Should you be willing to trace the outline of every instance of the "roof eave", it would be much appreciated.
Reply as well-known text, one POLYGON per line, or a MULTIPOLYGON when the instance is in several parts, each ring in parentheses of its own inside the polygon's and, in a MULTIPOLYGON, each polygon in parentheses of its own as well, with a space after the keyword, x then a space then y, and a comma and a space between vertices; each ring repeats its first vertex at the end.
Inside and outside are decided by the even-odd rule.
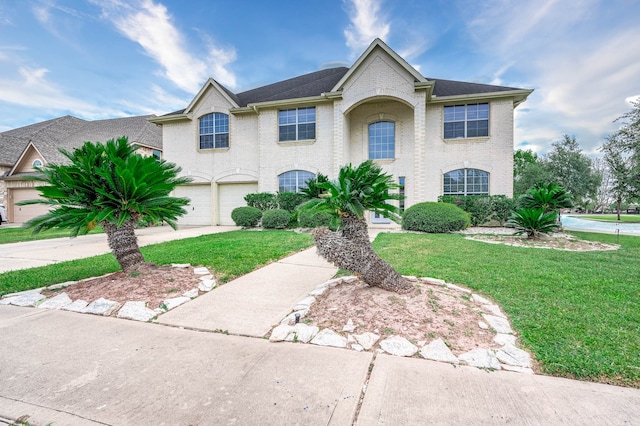
POLYGON ((191 120, 191 118, 188 114, 182 113, 183 114, 178 114, 166 116, 161 116, 148 119, 149 122, 156 124, 161 124, 169 122, 181 121, 186 120, 191 120))
POLYGON ((320 95, 319 96, 315 96, 299 98, 279 100, 254 103, 249 103, 246 107, 234 108, 229 109, 229 112, 233 114, 241 114, 245 113, 256 112, 260 109, 264 109, 289 106, 293 107, 307 104, 314 104, 326 102, 329 102, 333 99, 328 99, 326 96, 320 95))
POLYGON ((502 91, 496 92, 480 93, 437 97, 433 95, 430 100, 430 103, 449 103, 461 101, 484 100, 506 98, 514 98, 514 107, 517 107, 520 103, 524 102, 533 91, 528 89, 517 89, 515 90, 502 91))

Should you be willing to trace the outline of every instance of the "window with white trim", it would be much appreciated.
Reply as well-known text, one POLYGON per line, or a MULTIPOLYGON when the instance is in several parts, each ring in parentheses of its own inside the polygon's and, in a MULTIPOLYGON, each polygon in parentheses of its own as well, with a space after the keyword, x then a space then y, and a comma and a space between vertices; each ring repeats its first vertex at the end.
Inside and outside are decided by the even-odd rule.
POLYGON ((474 104, 447 106, 444 107, 444 139, 468 138, 479 137, 485 137, 489 135, 489 103, 478 103, 474 104))
POLYGON ((38 159, 36 159, 32 162, 32 166, 35 168, 36 167, 42 167, 43 165, 43 164, 42 160, 38 159))
POLYGON ((282 110, 278 111, 279 137, 279 141, 284 142, 288 141, 307 140, 312 140, 316 138, 316 107, 305 107, 303 108, 298 108, 282 110))
POLYGON ((227 114, 219 113, 210 113, 199 118, 199 145, 200 149, 229 148, 229 120, 227 114))
POLYGON ((369 125, 368 135, 369 147, 369 159, 391 159, 395 158, 395 123, 388 121, 379 121, 369 125))
POLYGON ((279 175, 279 192, 299 192, 301 188, 306 188, 308 180, 316 178, 315 174, 307 171, 301 170, 292 170, 279 175))
POLYGON ((444 182, 443 195, 489 195, 489 173, 478 169, 458 169, 444 174, 444 182))

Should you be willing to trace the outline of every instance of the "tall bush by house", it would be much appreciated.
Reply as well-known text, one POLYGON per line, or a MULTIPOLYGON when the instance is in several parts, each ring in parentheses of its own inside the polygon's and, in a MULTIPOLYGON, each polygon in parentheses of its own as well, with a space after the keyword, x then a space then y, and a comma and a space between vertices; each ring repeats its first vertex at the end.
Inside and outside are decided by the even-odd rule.
POLYGON ((446 233, 458 231, 467 228, 470 223, 469 215, 462 209, 452 204, 436 202, 424 202, 413 205, 404 212, 402 220, 402 225, 403 229, 417 231, 432 233, 446 233))
POLYGON ((291 214, 287 210, 281 209, 271 209, 264 212, 262 216, 262 227, 266 229, 282 229, 287 228, 290 222, 291 218, 291 214))
POLYGON ((260 221, 263 214, 261 210, 255 207, 246 206, 233 209, 231 216, 236 225, 245 228, 249 228, 256 227, 260 221))
POLYGON ((245 195, 244 199, 247 203, 247 206, 256 208, 263 211, 277 207, 276 199, 274 194, 266 192, 262 192, 258 193, 252 193, 245 195))

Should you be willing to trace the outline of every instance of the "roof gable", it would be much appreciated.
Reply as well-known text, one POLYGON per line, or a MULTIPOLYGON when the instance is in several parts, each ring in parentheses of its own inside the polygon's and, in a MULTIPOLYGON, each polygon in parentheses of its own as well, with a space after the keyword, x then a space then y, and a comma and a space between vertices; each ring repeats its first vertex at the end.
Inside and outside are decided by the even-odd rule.
POLYGON ((192 111, 201 99, 205 96, 207 91, 212 88, 220 93, 232 106, 236 107, 240 106, 237 96, 232 92, 211 78, 209 78, 205 83, 200 90, 186 108, 178 114, 187 114, 192 111))
POLYGON ((359 71, 359 70, 370 56, 377 50, 382 50, 412 76, 416 82, 427 82, 427 79, 423 76, 413 67, 401 57, 380 39, 376 38, 356 61, 349 70, 336 84, 331 91, 336 92, 341 90, 352 76, 359 71))
POLYGON ((35 146, 32 142, 29 142, 12 168, 7 174, 9 177, 18 173, 29 173, 34 172, 32 163, 35 159, 39 159, 43 162, 43 166, 46 161, 42 154, 35 146))

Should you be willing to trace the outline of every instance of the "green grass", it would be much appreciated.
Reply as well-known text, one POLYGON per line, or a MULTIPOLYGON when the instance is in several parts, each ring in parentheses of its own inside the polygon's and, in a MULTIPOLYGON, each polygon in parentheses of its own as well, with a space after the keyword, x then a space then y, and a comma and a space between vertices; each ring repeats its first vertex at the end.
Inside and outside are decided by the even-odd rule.
MULTIPOLYGON (((142 247, 141 250, 146 260, 161 265, 171 263, 187 263, 205 266, 213 270, 222 283, 250 272, 259 267, 267 264, 312 245, 312 237, 308 234, 301 234, 290 231, 273 231, 234 231, 174 241, 142 247)), ((62 282, 73 281, 117 271, 119 267, 112 253, 85 259, 63 262, 57 264, 0 274, 0 295, 36 288, 62 282)))
MULTIPOLYGON (((513 247, 466 240, 460 235, 404 234, 380 234, 374 244, 375 249, 402 274, 440 278, 450 282, 463 284, 495 299, 510 318, 522 341, 535 355, 545 373, 554 375, 629 386, 640 387, 640 292, 638 269, 640 262, 640 237, 620 236, 620 251, 576 252, 513 247)), ((616 235, 588 233, 573 233, 581 239, 615 243, 616 235)))
MULTIPOLYGON (((4 226, 0 226, 0 244, 4 244, 11 243, 29 241, 46 239, 70 237, 70 230, 58 230, 54 229, 41 232, 37 234, 33 234, 32 229, 27 229, 19 227, 17 228, 11 228, 4 226)), ((92 234, 104 232, 101 227, 97 227, 88 233, 92 234)))
MULTIPOLYGON (((589 215, 571 216, 576 218, 585 219, 598 221, 611 222, 617 222, 617 214, 605 214, 603 215, 589 215)), ((640 215, 636 214, 626 215, 621 214, 620 221, 626 223, 640 223, 640 215)))

